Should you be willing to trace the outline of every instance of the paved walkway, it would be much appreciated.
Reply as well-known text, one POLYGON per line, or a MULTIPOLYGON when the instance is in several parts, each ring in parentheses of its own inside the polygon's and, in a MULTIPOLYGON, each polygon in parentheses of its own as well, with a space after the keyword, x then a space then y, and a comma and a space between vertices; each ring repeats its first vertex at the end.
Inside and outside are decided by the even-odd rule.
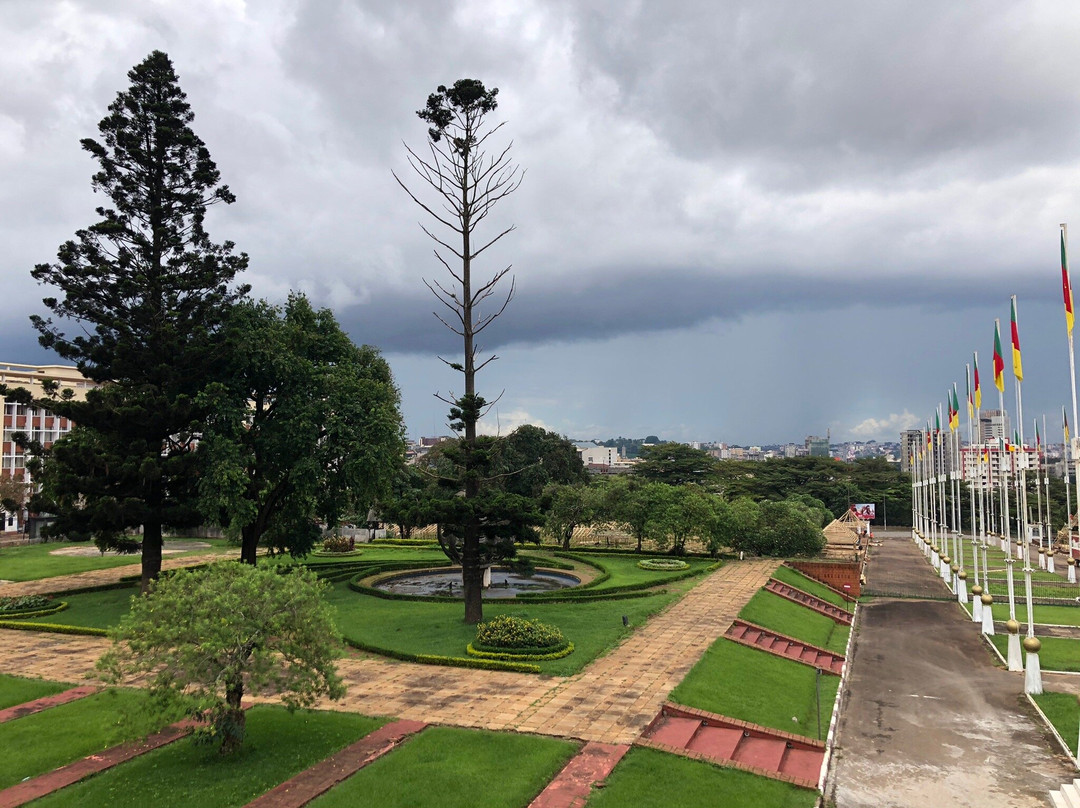
MULTIPOLYGON (((838 808, 883 808, 949 806, 1036 808, 1049 805, 1048 792, 1077 775, 1048 736, 1023 696, 1023 675, 997 668, 977 629, 955 601, 883 598, 861 604, 854 652, 850 658, 849 690, 845 696, 827 795, 838 808)), ((941 581, 906 533, 877 534, 884 544, 872 548, 867 573, 872 591, 925 590, 936 598, 941 581)))
MULTIPOLYGON (((347 686, 346 699, 320 707, 451 725, 522 731, 614 744, 632 743, 658 712, 663 701, 717 637, 721 636, 743 605, 763 586, 779 563, 772 559, 731 563, 707 576, 684 596, 631 635, 620 646, 572 677, 542 677, 501 672, 419 665, 363 655, 350 656, 340 661, 338 669, 347 686)), ((108 645, 103 638, 0 630, 0 672, 40 677, 63 682, 80 682, 92 674, 95 661, 108 645)))
MULTIPOLYGON (((115 583, 126 577, 141 576, 141 562, 121 566, 29 581, 0 583, 0 596, 10 597, 38 594, 49 594, 115 583)), ((163 570, 192 566, 213 561, 221 560, 226 557, 221 552, 163 558, 162 566, 163 570)))

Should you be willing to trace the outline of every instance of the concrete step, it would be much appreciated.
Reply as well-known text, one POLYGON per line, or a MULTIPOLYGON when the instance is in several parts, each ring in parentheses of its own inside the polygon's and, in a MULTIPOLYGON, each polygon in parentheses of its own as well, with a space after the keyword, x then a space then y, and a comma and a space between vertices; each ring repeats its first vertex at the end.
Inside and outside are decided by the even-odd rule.
POLYGON ((761 649, 773 654, 819 668, 827 672, 839 675, 842 671, 845 660, 843 655, 805 643, 795 638, 788 637, 749 623, 740 619, 736 619, 725 634, 728 638, 740 643, 761 649))

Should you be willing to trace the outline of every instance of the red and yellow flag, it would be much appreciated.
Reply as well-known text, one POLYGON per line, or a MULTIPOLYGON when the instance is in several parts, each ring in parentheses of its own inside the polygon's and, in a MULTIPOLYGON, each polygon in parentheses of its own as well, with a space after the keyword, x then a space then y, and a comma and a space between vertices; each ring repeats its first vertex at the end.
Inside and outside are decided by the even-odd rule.
POLYGON ((974 407, 981 410, 981 401, 982 397, 978 367, 977 352, 974 352, 973 357, 974 398, 974 407))
POLYGON ((1017 381, 1023 381, 1023 373, 1021 353, 1018 332, 1018 328, 1016 306, 1016 296, 1011 296, 1011 330, 1012 352, 1012 360, 1014 375, 1017 381))
POLYGON ((959 408, 957 388, 954 382, 951 392, 951 396, 949 404, 950 411, 949 414, 949 424, 950 430, 955 431, 959 425, 959 408))
POLYGON ((1070 439, 1069 426, 1067 418, 1066 412, 1064 404, 1062 408, 1062 413, 1064 432, 1064 444, 1068 446, 1070 439))
POLYGON ((966 368, 965 373, 967 393, 967 404, 969 423, 974 420, 974 401, 971 383, 971 377, 970 368, 966 368))
POLYGON ((1066 322, 1068 334, 1071 336, 1073 329, 1075 317, 1074 318, 1073 296, 1066 254, 1065 235, 1064 229, 1062 229, 1060 235, 1060 246, 1063 292, 1066 322))
POLYGON ((994 380, 995 385, 1000 392, 1004 392, 1004 362, 1001 347, 999 322, 995 319, 994 347, 993 358, 994 380))

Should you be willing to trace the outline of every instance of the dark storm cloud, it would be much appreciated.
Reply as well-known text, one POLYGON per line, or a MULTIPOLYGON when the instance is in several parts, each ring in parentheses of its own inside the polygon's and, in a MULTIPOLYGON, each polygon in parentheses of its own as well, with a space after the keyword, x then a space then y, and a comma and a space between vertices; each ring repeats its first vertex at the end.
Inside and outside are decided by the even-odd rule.
POLYGON ((601 3, 578 15, 577 46, 584 62, 611 77, 620 90, 622 110, 656 128, 680 152, 696 159, 747 162, 764 181, 784 185, 826 182, 879 184, 910 172, 935 170, 934 183, 951 174, 958 159, 966 172, 991 173, 1035 160, 1051 164, 1077 156, 1079 114, 1074 89, 1060 78, 1078 73, 1078 49, 1064 45, 1060 38, 1075 32, 1075 20, 1033 3, 974 8, 922 2, 874 3, 705 3, 687 2, 634 4, 614 23, 601 3))

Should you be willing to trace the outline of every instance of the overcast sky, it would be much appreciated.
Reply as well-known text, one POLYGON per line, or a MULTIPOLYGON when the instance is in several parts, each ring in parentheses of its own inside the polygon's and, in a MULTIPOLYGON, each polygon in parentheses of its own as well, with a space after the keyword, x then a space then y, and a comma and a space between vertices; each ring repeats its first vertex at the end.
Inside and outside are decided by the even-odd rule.
POLYGON ((1047 414, 1053 436, 1070 395, 1058 256, 1058 222, 1080 221, 1080 9, 1072 2, 638 2, 168 0, 0 0, 0 269, 3 279, 0 361, 36 363, 57 361, 38 347, 27 318, 46 293, 28 274, 79 228, 95 222, 91 158, 81 150, 134 65, 156 48, 170 54, 195 114, 194 125, 239 201, 208 216, 209 234, 248 253, 254 294, 279 301, 296 288, 333 310, 355 340, 379 346, 394 368, 410 437, 446 432, 446 408, 433 394, 461 391, 460 381, 435 356, 453 356, 456 344, 431 313, 437 305, 421 281, 443 277, 418 224, 425 216, 396 185, 390 171, 407 171, 404 143, 423 148, 427 129, 414 113, 437 86, 468 76, 500 89, 495 119, 525 174, 523 186, 492 213, 489 231, 517 226, 474 270, 487 275, 512 263, 518 295, 482 342, 501 357, 479 376, 479 392, 500 401, 488 420, 489 431, 532 422, 576 438, 658 435, 666 439, 763 443, 800 441, 808 434, 895 441, 900 430, 924 422, 955 380, 964 395, 964 366, 977 349, 988 400, 994 317, 1008 321, 1010 293, 1018 295, 1025 368, 1025 416, 1047 414))

